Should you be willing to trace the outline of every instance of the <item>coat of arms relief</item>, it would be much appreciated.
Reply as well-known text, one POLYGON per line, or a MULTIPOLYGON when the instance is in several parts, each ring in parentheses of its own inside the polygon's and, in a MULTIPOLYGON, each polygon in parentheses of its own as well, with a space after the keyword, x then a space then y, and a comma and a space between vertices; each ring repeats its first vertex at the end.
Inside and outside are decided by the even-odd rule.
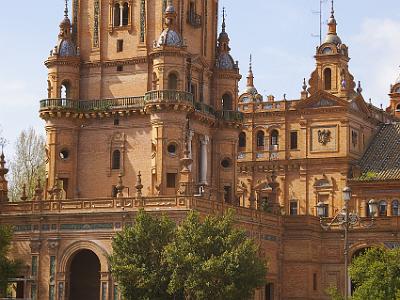
POLYGON ((318 130, 318 142, 323 145, 327 145, 330 142, 331 138, 331 131, 327 129, 320 129, 322 130, 318 130))

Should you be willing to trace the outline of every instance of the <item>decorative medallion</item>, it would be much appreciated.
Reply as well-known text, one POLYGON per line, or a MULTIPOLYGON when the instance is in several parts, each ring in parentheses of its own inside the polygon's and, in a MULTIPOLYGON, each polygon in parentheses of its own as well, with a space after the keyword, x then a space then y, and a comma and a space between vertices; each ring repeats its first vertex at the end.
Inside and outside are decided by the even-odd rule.
POLYGON ((331 131, 326 129, 322 129, 324 130, 318 130, 318 141, 320 144, 325 145, 329 143, 331 139, 331 131))

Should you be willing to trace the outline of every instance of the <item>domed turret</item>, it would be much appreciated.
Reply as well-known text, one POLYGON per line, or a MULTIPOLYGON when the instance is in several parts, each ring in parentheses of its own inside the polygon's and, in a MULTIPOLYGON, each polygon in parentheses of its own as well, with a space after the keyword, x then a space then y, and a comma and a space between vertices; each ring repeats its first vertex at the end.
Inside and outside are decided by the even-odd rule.
POLYGON ((60 24, 60 32, 59 32, 57 45, 51 53, 51 56, 66 57, 72 57, 77 56, 77 49, 72 39, 72 25, 70 20, 68 16, 68 4, 67 0, 66 0, 64 14, 64 18, 60 24))
POLYGON ((231 70, 236 69, 238 68, 235 62, 230 54, 230 50, 229 44, 230 40, 228 35, 226 31, 225 14, 225 9, 223 9, 223 14, 222 31, 219 36, 218 41, 218 54, 216 63, 216 67, 219 69, 224 70, 231 70))
POLYGON ((334 14, 334 9, 333 0, 332 1, 331 15, 328 21, 328 32, 326 37, 324 43, 329 43, 334 44, 337 46, 341 45, 342 43, 341 39, 340 38, 337 34, 337 23, 334 14))
POLYGON ((175 29, 176 12, 174 7, 172 1, 170 0, 167 7, 165 11, 165 23, 166 27, 161 34, 157 42, 156 43, 156 47, 166 46, 173 47, 182 47, 183 43, 182 39, 180 35, 175 29))
POLYGON ((258 94, 258 92, 254 85, 254 77, 252 69, 252 56, 250 55, 249 69, 247 79, 247 84, 245 90, 244 89, 243 93, 248 93, 254 95, 258 94))

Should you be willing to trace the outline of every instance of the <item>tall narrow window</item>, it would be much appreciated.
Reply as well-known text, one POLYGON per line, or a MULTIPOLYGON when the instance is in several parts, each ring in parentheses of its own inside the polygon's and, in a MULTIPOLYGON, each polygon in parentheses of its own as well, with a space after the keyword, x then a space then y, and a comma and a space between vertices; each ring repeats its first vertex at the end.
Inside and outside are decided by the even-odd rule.
POLYGON ((297 131, 295 131, 290 133, 290 149, 293 150, 298 149, 298 135, 297 131))
POLYGON ((298 202, 294 200, 290 201, 290 216, 291 214, 293 216, 298 215, 298 202))
POLYGON ((330 68, 326 68, 324 71, 324 89, 327 90, 331 90, 332 88, 332 72, 330 68))
POLYGON ((226 203, 230 203, 232 198, 232 190, 231 186, 224 186, 224 199, 226 203))
POLYGON ((398 216, 400 215, 399 212, 400 214, 399 207, 399 202, 398 200, 394 200, 392 203, 392 216, 398 216))
POLYGON ((124 40, 120 39, 118 40, 117 41, 117 52, 122 52, 123 50, 123 41, 124 40))
POLYGON ((267 283, 265 287, 265 300, 273 300, 274 298, 274 287, 273 283, 267 283))
POLYGON ((176 188, 176 180, 177 174, 175 173, 167 173, 167 188, 176 188))
POLYGON ((197 86, 195 84, 191 84, 190 87, 190 91, 193 95, 194 101, 198 102, 197 101, 197 86))
POLYGON ((60 93, 60 98, 64 99, 68 99, 70 96, 70 85, 68 81, 66 81, 61 84, 60 93))
POLYGON ((228 111, 233 110, 232 96, 230 94, 226 93, 222 96, 222 107, 224 111, 228 111))
POLYGON ((114 26, 120 26, 120 18, 121 20, 120 11, 120 4, 118 3, 116 3, 114 7, 114 21, 113 19, 114 26))
POLYGON ((123 20, 123 24, 124 26, 128 25, 129 21, 129 5, 126 1, 123 6, 123 17, 122 15, 123 20))
POLYGON ((177 90, 178 86, 178 78, 176 74, 174 73, 170 73, 168 76, 168 89, 171 90, 177 90))
POLYGON ((277 130, 272 130, 270 136, 270 145, 273 146, 278 146, 279 140, 279 134, 277 130))
POLYGON ((257 141, 257 147, 259 148, 263 148, 265 144, 265 136, 264 132, 260 130, 260 131, 257 132, 256 143, 257 141))
POLYGON ((317 274, 315 273, 313 273, 313 290, 316 291, 318 287, 317 276, 317 274))
POLYGON ((119 170, 121 165, 121 152, 119 150, 115 150, 112 155, 112 169, 115 170, 119 170))
POLYGON ((154 71, 153 75, 152 84, 152 88, 153 90, 157 90, 158 78, 156 73, 154 71))
POLYGON ((379 216, 383 216, 381 217, 387 216, 387 202, 383 200, 379 202, 379 216))
POLYGON ((242 131, 239 135, 239 148, 245 148, 246 146, 246 134, 243 132, 242 131))

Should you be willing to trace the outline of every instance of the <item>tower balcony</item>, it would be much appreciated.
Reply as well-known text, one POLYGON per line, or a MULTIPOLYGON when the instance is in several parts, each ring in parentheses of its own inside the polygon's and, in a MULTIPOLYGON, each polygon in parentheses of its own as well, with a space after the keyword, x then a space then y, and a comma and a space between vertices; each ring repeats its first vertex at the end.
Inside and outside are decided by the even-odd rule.
POLYGON ((216 116, 226 122, 231 123, 243 123, 244 119, 244 115, 242 112, 230 110, 225 110, 221 111, 218 111, 216 116))
POLYGON ((108 99, 94 100, 76 100, 61 98, 45 99, 40 101, 40 114, 42 115, 47 113, 62 112, 88 113, 101 112, 112 110, 141 110, 144 106, 144 96, 137 97, 128 97, 108 99))
POLYGON ((153 90, 155 91, 150 91, 145 94, 144 99, 146 104, 157 102, 174 103, 181 103, 194 105, 194 97, 192 93, 182 91, 172 90, 153 90))

